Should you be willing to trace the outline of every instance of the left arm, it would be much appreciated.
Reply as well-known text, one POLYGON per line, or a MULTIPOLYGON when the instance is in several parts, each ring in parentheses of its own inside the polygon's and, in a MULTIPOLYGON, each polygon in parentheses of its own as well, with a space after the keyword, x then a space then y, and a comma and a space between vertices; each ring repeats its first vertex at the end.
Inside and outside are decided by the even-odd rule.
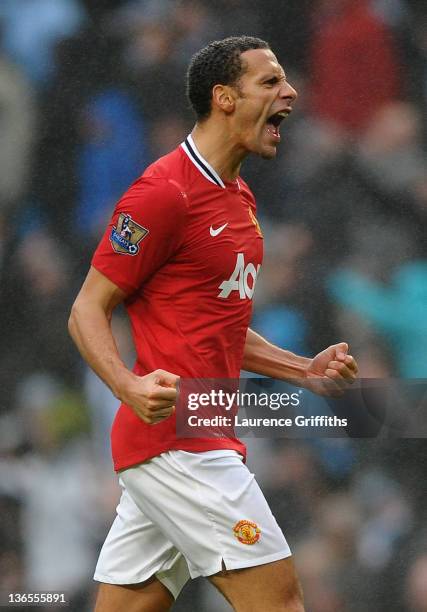
POLYGON ((319 393, 324 391, 315 380, 321 379, 330 384, 329 390, 336 390, 336 386, 341 388, 353 383, 357 376, 358 370, 356 360, 348 352, 348 345, 343 342, 329 347, 311 359, 300 356, 280 348, 270 343, 261 336, 249 328, 247 334, 244 350, 243 369, 262 375, 281 380, 290 381, 298 380, 298 384, 319 393))
POLYGON ((280 348, 270 343, 264 338, 249 328, 247 332, 246 341, 244 349, 243 369, 262 375, 281 380, 298 379, 305 378, 305 372, 311 359, 299 356, 289 351, 280 348))

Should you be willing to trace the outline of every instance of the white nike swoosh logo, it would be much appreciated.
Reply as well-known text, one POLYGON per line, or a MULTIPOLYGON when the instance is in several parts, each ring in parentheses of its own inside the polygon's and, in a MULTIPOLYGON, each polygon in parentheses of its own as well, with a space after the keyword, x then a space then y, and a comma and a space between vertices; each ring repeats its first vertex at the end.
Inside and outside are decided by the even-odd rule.
POLYGON ((225 223, 225 224, 216 229, 214 229, 211 225, 210 228, 210 234, 213 238, 214 237, 220 234, 225 228, 228 224, 229 223, 225 223))

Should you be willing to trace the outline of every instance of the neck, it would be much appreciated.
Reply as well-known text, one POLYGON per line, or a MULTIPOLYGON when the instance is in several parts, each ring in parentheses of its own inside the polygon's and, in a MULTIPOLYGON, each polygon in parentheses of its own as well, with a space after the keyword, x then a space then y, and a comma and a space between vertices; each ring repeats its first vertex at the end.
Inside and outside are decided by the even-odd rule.
POLYGON ((230 131, 227 127, 225 123, 215 122, 209 119, 202 123, 196 123, 191 134, 195 144, 200 153, 224 181, 232 181, 239 175, 242 162, 248 152, 240 145, 235 142, 230 131))

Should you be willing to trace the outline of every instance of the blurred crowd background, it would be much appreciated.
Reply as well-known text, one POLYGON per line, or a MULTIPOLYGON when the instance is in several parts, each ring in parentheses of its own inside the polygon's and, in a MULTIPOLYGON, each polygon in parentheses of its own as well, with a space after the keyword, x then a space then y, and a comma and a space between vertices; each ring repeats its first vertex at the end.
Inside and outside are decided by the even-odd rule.
MULTIPOLYGON (((267 250, 257 289, 253 327, 278 345, 309 356, 333 342, 347 340, 365 378, 427 378, 427 176, 426 167, 427 33, 425 4, 420 0, 215 0, 0 0, 0 304, 0 592, 47 589, 66 592, 71 599, 70 612, 91 610, 95 588, 91 578, 97 554, 112 520, 119 493, 110 461, 109 429, 118 402, 84 365, 69 340, 66 325, 70 307, 87 270, 91 255, 119 196, 151 161, 178 146, 194 123, 185 97, 184 76, 190 56, 210 40, 236 34, 256 35, 269 41, 300 96, 293 115, 282 127, 282 142, 276 162, 248 159, 242 173, 255 192, 267 250)), ((377 439, 249 440, 249 461, 294 552, 306 596, 307 612, 427 612, 427 443, 422 440, 393 440, 381 436, 377 439)), ((187 586, 174 611, 214 612, 230 610, 206 581, 198 580, 187 586)), ((119 312, 113 323, 123 357, 132 365, 133 351, 125 316, 119 312)))

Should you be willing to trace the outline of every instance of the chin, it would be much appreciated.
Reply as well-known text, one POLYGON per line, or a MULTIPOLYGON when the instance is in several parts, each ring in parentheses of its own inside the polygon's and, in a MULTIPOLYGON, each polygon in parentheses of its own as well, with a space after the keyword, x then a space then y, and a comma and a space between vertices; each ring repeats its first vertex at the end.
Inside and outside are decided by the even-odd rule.
POLYGON ((264 141, 265 142, 255 141, 250 142, 252 143, 247 143, 246 148, 249 153, 256 155, 264 159, 274 159, 277 154, 277 143, 268 144, 264 141))
POLYGON ((272 147, 265 147, 258 153, 262 159, 273 159, 275 158, 277 154, 277 150, 275 146, 270 146, 272 147))

